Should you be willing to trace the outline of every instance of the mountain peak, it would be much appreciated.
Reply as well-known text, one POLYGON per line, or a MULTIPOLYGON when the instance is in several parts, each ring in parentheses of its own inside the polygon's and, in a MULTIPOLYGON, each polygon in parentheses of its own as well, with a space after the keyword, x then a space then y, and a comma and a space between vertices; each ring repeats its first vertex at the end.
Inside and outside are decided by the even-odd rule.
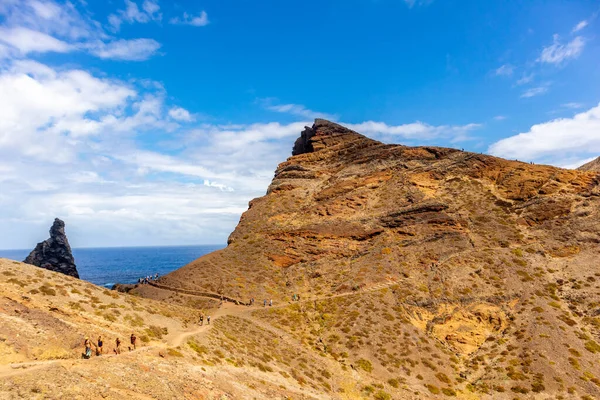
POLYGON ((292 153, 293 156, 302 154, 315 152, 347 142, 352 142, 357 139, 361 139, 376 142, 360 134, 339 124, 323 119, 317 118, 311 128, 307 127, 301 132, 301 136, 295 142, 292 153))

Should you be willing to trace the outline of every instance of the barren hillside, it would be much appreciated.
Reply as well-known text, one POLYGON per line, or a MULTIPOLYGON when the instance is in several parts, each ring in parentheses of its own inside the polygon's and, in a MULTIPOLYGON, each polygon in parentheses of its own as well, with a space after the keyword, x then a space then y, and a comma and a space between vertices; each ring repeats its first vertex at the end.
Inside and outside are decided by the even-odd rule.
MULTIPOLYGON (((244 357, 238 352, 235 365, 226 362, 218 338, 229 324, 237 324, 236 315, 248 312, 246 308, 228 304, 216 310, 204 307, 211 300, 174 295, 188 306, 177 306, 111 291, 68 276, 11 260, 0 259, 0 399, 220 399, 274 399, 292 398, 307 399, 322 398, 318 393, 286 379, 280 374, 270 376, 258 368, 243 367, 244 357), (94 343, 100 334, 104 340, 104 354, 82 360, 83 342, 87 335, 94 343), (197 322, 201 311, 213 316, 212 324, 199 326, 197 322), (122 352, 119 356, 113 352, 116 337, 122 339, 122 352), (137 350, 131 349, 129 337, 132 332, 138 337, 137 350)), ((263 330, 258 332, 269 341, 263 330)))
POLYGON ((458 394, 507 399, 539 392, 554 396, 599 396, 599 309, 600 174, 506 160, 447 148, 386 145, 327 121, 319 120, 296 141, 292 157, 280 164, 266 196, 253 200, 229 239, 229 247, 203 257, 161 279, 164 289, 220 293, 240 300, 273 298, 278 305, 297 294, 305 301, 271 311, 266 310, 259 316, 336 363, 363 373, 363 396, 385 389, 399 398, 425 390, 429 396, 458 394))

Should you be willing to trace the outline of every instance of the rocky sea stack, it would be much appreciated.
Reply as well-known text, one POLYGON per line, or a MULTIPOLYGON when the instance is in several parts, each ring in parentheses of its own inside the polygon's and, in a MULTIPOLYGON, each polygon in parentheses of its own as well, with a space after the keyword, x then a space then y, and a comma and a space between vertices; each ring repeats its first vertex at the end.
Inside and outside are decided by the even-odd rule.
POLYGON ((74 277, 79 279, 79 276, 68 240, 65 231, 65 223, 57 217, 50 229, 50 238, 37 244, 35 248, 23 262, 74 277))

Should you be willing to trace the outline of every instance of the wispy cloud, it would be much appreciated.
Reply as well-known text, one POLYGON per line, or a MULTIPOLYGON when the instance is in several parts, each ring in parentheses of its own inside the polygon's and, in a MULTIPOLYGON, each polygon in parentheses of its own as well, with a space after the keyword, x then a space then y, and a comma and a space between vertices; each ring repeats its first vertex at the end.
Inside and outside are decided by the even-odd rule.
POLYGON ((495 116, 493 119, 497 121, 501 121, 507 119, 507 117, 502 115, 497 115, 499 116, 495 116))
POLYGON ((529 73, 531 74, 526 74, 522 76, 518 81, 517 79, 516 85, 520 86, 531 82, 534 79, 535 75, 534 73, 529 73))
POLYGON ((540 56, 537 61, 540 62, 554 64, 560 64, 570 59, 577 58, 581 53, 585 45, 584 39, 580 36, 575 37, 574 39, 566 44, 561 44, 559 37, 556 33, 553 38, 553 44, 544 48, 543 49, 540 56))
POLYGON ((547 93, 549 89, 549 85, 548 84, 540 86, 529 88, 522 93, 520 97, 523 98, 529 98, 541 95, 547 93))
POLYGON ((583 20, 576 24, 572 30, 572 33, 574 33, 578 32, 588 26, 589 22, 587 20, 583 20))
POLYGON ((265 109, 279 113, 283 113, 292 115, 311 120, 311 119, 320 118, 331 120, 337 120, 339 116, 335 115, 311 110, 300 104, 276 104, 276 100, 271 98, 266 99, 260 99, 258 100, 262 105, 265 109))
POLYGON ((3 42, 15 49, 22 55, 39 52, 39 53, 52 52, 65 53, 74 50, 75 47, 63 41, 44 33, 23 27, 8 28, 0 27, 0 42, 3 42))
POLYGON ((430 140, 442 138, 448 139, 453 142, 465 141, 471 139, 469 133, 483 126, 477 123, 472 123, 464 125, 443 125, 435 126, 419 121, 412 123, 397 125, 389 125, 383 122, 367 121, 357 124, 343 124, 356 131, 368 135, 372 135, 376 136, 380 135, 404 138, 410 140, 430 140))
POLYGON ((185 25, 198 26, 196 27, 205 26, 210 23, 207 13, 203 11, 197 15, 193 15, 186 12, 183 13, 182 17, 175 17, 170 19, 169 23, 174 24, 185 25))
POLYGON ((108 20, 110 26, 113 31, 118 31, 123 23, 146 23, 150 21, 159 21, 162 19, 162 15, 159 11, 160 7, 156 1, 146 0, 142 3, 141 10, 138 5, 138 4, 130 0, 125 0, 125 9, 119 10, 114 14, 109 15, 108 20))
POLYGON ((89 47, 91 53, 100 58, 107 59, 111 59, 137 61, 143 61, 148 59, 156 53, 161 46, 161 44, 153 39, 143 38, 129 40, 121 39, 106 43, 104 42, 96 42, 89 47))
POLYGON ((567 103, 564 103, 560 106, 564 108, 575 109, 579 109, 584 107, 584 104, 575 102, 571 102, 567 103))
POLYGON ((513 65, 509 64, 504 64, 495 70, 494 72, 496 76, 511 76, 516 68, 513 65))
MULTIPOLYGON (((0 25, 0 59, 13 59, 22 58, 32 53, 63 53, 79 51, 86 51, 101 58, 142 61, 155 54, 160 47, 159 43, 152 39, 143 38, 137 39, 119 39, 106 33, 100 23, 90 18, 88 13, 78 11, 75 5, 70 2, 60 3, 53 1, 25 0, 3 4, 0 8, 0 15, 4 17, 0 25)), ((135 3, 127 0, 127 8, 123 13, 123 18, 138 20, 153 18, 159 18, 157 3, 147 0, 143 3, 141 12, 135 3)))

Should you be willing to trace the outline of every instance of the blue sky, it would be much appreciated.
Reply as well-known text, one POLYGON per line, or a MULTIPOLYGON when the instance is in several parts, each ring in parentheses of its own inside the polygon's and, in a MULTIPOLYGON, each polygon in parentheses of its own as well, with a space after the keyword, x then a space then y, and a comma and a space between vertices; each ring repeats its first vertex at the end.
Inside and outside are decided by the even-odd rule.
POLYGON ((390 143, 446 146, 572 168, 600 155, 600 6, 597 1, 508 1, 378 0, 280 1, 213 0, 199 1, 122 0, 102 1, 3 0, 0 4, 0 248, 28 248, 44 238, 55 215, 64 219, 74 247, 96 246, 223 243, 251 199, 264 194, 278 163, 290 156, 292 143, 304 126, 317 116, 333 119, 371 137, 390 143))

